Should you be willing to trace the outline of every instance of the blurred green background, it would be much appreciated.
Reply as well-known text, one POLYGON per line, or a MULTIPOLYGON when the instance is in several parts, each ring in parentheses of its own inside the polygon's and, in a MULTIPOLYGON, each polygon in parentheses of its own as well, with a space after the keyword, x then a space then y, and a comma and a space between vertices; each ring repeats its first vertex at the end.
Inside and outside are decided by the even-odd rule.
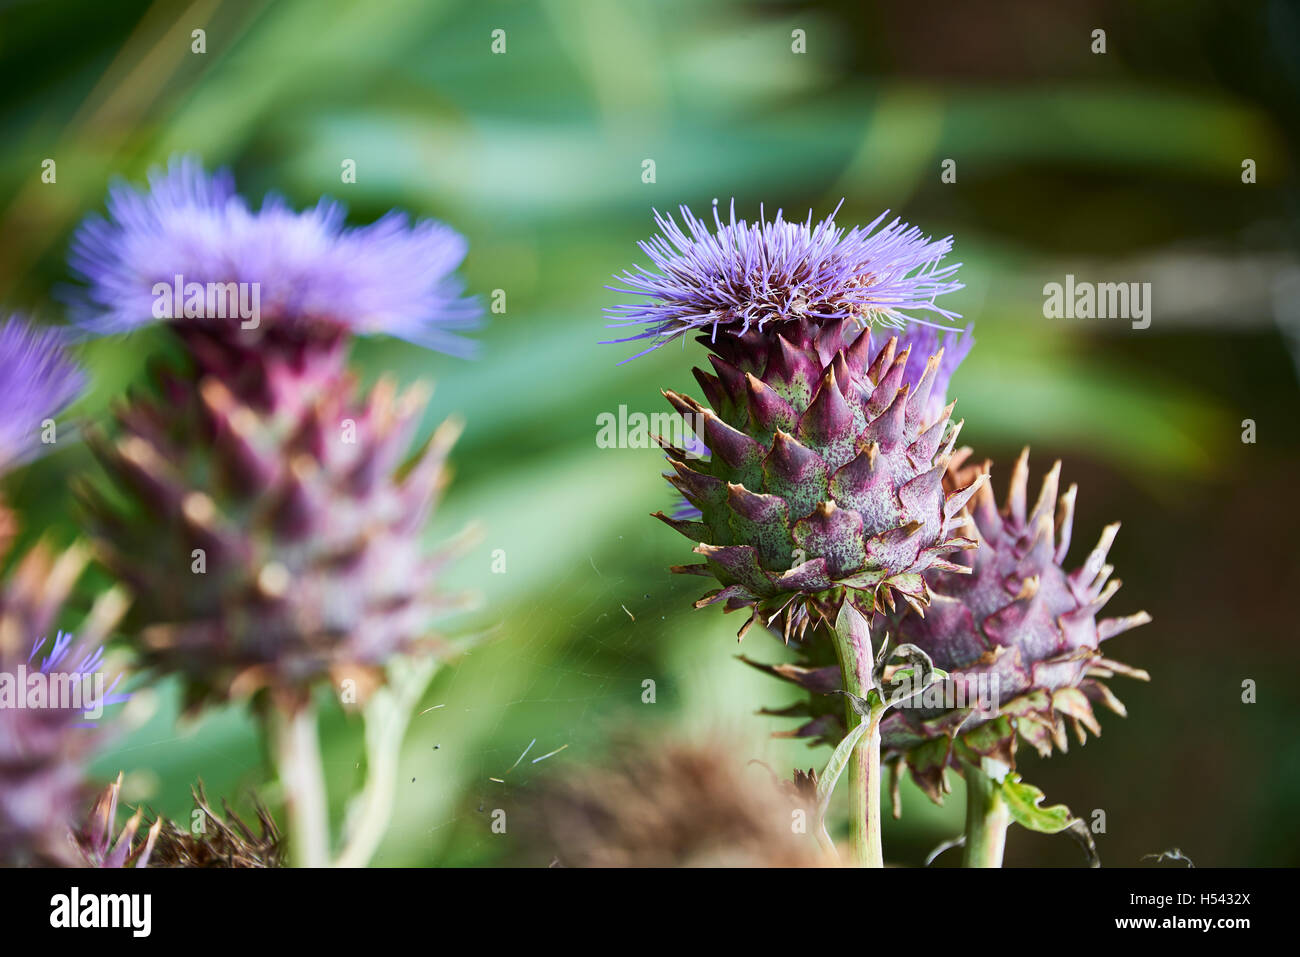
MULTIPOLYGON (((284 192, 299 207, 326 193, 347 202, 357 224, 395 207, 448 221, 471 239, 466 274, 474 292, 506 291, 506 313, 490 317, 479 361, 462 362, 385 340, 358 344, 354 359, 365 374, 437 380, 425 433, 450 411, 467 418, 452 488, 429 535, 432 542, 478 520, 484 540, 456 569, 453 584, 479 591, 483 605, 448 628, 491 631, 491 640, 434 680, 406 744, 397 815, 377 863, 483 865, 524 860, 512 837, 490 833, 490 810, 523 808, 544 774, 598 759, 612 729, 632 724, 660 733, 726 731, 778 771, 824 764, 828 753, 766 736, 790 724, 751 712, 791 700, 785 688, 734 661, 737 620, 690 608, 700 582, 673 580, 665 568, 690 558, 686 541, 646 516, 671 501, 654 450, 596 448, 598 413, 663 410, 660 387, 695 389, 688 367, 703 356, 693 343, 619 366, 631 348, 599 344, 611 274, 643 259, 634 244, 651 232, 650 210, 736 199, 739 212, 828 213, 843 196, 842 224, 868 221, 886 206, 935 236, 953 234, 966 288, 949 299, 975 326, 978 345, 952 383, 967 442, 994 461, 999 496, 1019 447, 1031 444, 1036 478, 1059 456, 1080 488, 1074 564, 1109 520, 1125 521, 1112 558, 1126 584, 1110 611, 1150 610, 1156 622, 1115 640, 1109 654, 1152 672, 1151 685, 1115 681, 1130 717, 1104 717, 1104 737, 1044 763, 1022 749, 1024 776, 1083 816, 1105 810, 1102 862, 1122 866, 1175 846, 1202 865, 1300 864, 1296 531, 1297 365, 1300 360, 1300 267, 1295 246, 1300 17, 1284 2, 857 3, 541 0, 198 3, 9 2, 0 16, 0 303, 62 322, 52 290, 66 280, 66 243, 80 216, 102 208, 107 183, 185 151, 234 168, 242 193, 284 192), (1118 320, 1045 320, 1042 287, 1070 273, 1083 280, 1153 282, 1154 322, 1141 332, 1118 320), (1258 682, 1258 703, 1241 703, 1243 679, 1258 682), (342 160, 356 160, 357 183, 340 183, 342 160), (1242 160, 1255 160, 1259 182, 1242 184, 1242 160), (57 183, 41 182, 43 159, 57 161, 57 183), (644 679, 656 681, 657 704, 641 703, 644 679), (943 160, 956 160, 957 182, 940 182, 943 160), (492 30, 505 30, 506 53, 490 52, 492 30), (1258 424, 1255 445, 1240 440, 1245 418, 1258 424), (1090 52, 1096 28, 1106 30, 1106 54, 1090 52), (805 31, 807 53, 792 53, 792 31, 805 31), (206 53, 190 52, 197 28, 206 30, 206 53), (643 160, 655 160, 656 183, 642 182, 643 160)), ((275 801, 256 728, 239 708, 179 720, 174 687, 143 687, 123 716, 129 729, 95 767, 101 777, 126 769, 129 798, 185 818, 192 780, 244 807, 254 787, 275 801)), ((66 447, 12 479, 27 534, 71 541, 78 525, 68 480, 94 466, 83 447, 66 447)), ((163 341, 147 333, 82 348, 94 387, 74 413, 98 422, 163 341)), ((886 858, 907 865, 962 829, 961 783, 941 809, 905 784, 903 820, 886 824, 886 858)), ((361 723, 332 710, 323 729, 336 814, 360 775, 361 723)), ((1012 831, 1008 863, 1076 865, 1081 857, 1069 839, 1012 831)), ((754 632, 745 650, 778 660, 778 643, 754 632)))

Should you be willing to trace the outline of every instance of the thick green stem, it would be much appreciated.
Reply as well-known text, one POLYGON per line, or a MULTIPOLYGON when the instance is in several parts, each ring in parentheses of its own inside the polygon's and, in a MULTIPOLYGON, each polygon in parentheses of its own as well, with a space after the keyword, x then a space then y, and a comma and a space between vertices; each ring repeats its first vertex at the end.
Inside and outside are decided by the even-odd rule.
POLYGON ((969 763, 964 766, 967 792, 967 813, 963 865, 967 867, 998 868, 1002 866, 1006 832, 1010 822, 1010 812, 1002 797, 998 782, 1007 770, 1004 764, 985 758, 979 768, 969 763))
POLYGON ((850 766, 851 812, 854 825, 851 837, 851 848, 855 865, 863 867, 883 867, 880 796, 880 739, 879 724, 881 716, 877 710, 870 719, 871 726, 855 749, 850 766))
POLYGON ((272 709, 271 724, 271 751, 284 793, 289 825, 289 849, 293 865, 299 867, 324 867, 329 865, 330 847, 327 797, 318 737, 315 705, 309 703, 289 710, 272 709))
MULTIPOLYGON (((846 699, 846 725, 851 732, 863 720, 871 723, 854 750, 849 767, 850 802, 850 844, 854 864, 863 867, 883 867, 883 860, 880 825, 880 741, 879 724, 884 708, 879 703, 872 707, 870 717, 860 716, 851 699, 846 699)), ((865 621, 853 611, 858 627, 846 627, 846 617, 843 613, 834 631, 844 690, 859 699, 867 699, 873 687, 873 656, 865 621)))
POLYGON ((396 659, 389 666, 389 685, 376 691, 365 710, 367 766, 366 782, 348 823, 348 839, 335 863, 339 867, 366 867, 378 849, 389 826, 395 798, 402 746, 412 714, 436 669, 436 659, 428 658, 411 662, 396 659))

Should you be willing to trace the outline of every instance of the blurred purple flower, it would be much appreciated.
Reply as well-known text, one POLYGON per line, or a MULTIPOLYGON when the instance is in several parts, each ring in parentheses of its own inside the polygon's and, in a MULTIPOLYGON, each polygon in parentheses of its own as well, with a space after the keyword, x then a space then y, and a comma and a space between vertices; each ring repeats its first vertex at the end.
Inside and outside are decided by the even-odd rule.
POLYGON ((72 241, 71 268, 88 284, 73 295, 73 312, 78 324, 96 334, 122 333, 155 321, 155 283, 225 283, 258 284, 261 321, 277 325, 321 325, 360 334, 387 334, 448 354, 467 355, 473 343, 455 333, 477 327, 481 308, 475 299, 463 297, 463 283, 454 273, 467 254, 467 241, 447 225, 428 219, 410 224, 406 215, 394 210, 367 227, 346 227, 344 205, 324 198, 314 207, 296 213, 279 195, 268 195, 256 212, 235 191, 233 176, 224 168, 209 176, 198 160, 186 156, 148 173, 149 189, 142 192, 121 181, 110 187, 107 219, 93 214, 82 223, 72 241))
MULTIPOLYGON (((54 642, 49 647, 38 665, 39 673, 48 676, 64 676, 71 681, 86 681, 101 675, 101 669, 105 659, 105 651, 102 645, 87 642, 75 647, 73 635, 59 630, 54 642)), ((116 692, 121 680, 120 673, 107 688, 100 689, 95 686, 95 697, 88 700, 83 699, 81 709, 72 709, 69 713, 101 712, 104 708, 128 701, 129 694, 116 692)), ((48 638, 41 638, 35 642, 26 664, 31 665, 46 644, 48 638)), ((96 727, 95 721, 78 722, 78 727, 96 727)))
POLYGON ((84 385, 84 378, 79 368, 64 352, 66 338, 60 330, 34 326, 16 314, 0 325, 0 382, 5 383, 0 395, 0 473, 35 456, 41 449, 40 434, 43 421, 60 413, 74 400, 84 385))
POLYGON ((612 328, 637 327, 636 334, 613 342, 649 339, 654 343, 639 356, 690 332, 742 334, 752 328, 763 329, 770 323, 854 319, 865 325, 902 326, 919 320, 915 313, 931 313, 949 321, 959 315, 936 304, 937 296, 963 288, 952 276, 960 264, 941 264, 951 249, 951 237, 934 241, 897 219, 878 229, 888 211, 866 226, 846 230, 835 225, 834 214, 814 226, 811 211, 805 223, 786 222, 779 209, 774 220, 751 223, 736 219, 734 200, 725 224, 714 206, 714 229, 682 206, 683 229, 672 217, 654 212, 661 234, 639 245, 653 264, 614 276, 621 285, 607 287, 612 291, 647 297, 648 302, 619 304, 605 309, 612 328))
POLYGON ((105 688, 103 648, 94 642, 75 644, 72 636, 61 631, 47 649, 45 639, 38 640, 25 660, 0 648, 0 788, 0 864, 29 863, 69 863, 68 836, 82 801, 85 765, 99 736, 90 730, 103 709, 126 701, 129 695, 117 692, 120 676, 105 688), (31 688, 37 674, 45 676, 43 698, 35 700, 31 688))

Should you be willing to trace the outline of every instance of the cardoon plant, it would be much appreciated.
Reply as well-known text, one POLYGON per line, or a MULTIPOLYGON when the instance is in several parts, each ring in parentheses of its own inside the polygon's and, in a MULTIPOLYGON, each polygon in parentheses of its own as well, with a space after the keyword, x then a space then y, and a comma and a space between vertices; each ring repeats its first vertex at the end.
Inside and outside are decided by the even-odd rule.
POLYGON ((967 779, 966 863, 999 865, 1005 828, 1011 819, 1041 831, 1084 830, 1063 806, 1039 808, 1042 795, 1013 772, 1017 736, 1046 754, 1066 747, 1066 727, 1099 734, 1092 703, 1124 710, 1102 681, 1116 673, 1147 677, 1100 654, 1099 642, 1148 620, 1145 613, 1098 621, 1096 616, 1118 587, 1104 558, 1118 526, 1109 526, 1081 569, 1067 573, 1062 566, 1070 542, 1075 488, 1057 500, 1059 465, 1048 475, 1036 506, 1026 509, 1027 455, 1016 466, 1006 507, 999 516, 988 487, 989 469, 963 467, 970 450, 954 448, 960 424, 949 421, 948 382, 973 343, 923 320, 925 312, 954 319, 934 298, 956 289, 947 240, 933 243, 896 221, 887 227, 844 230, 827 221, 747 223, 714 215, 713 228, 683 209, 685 231, 670 218, 656 217, 663 235, 641 245, 653 266, 621 275, 619 289, 649 300, 613 307, 611 315, 655 348, 690 331, 709 349, 713 373, 694 369, 709 405, 666 391, 674 408, 697 423, 710 457, 694 461, 670 446, 671 481, 687 502, 667 523, 692 539, 705 562, 673 569, 716 579, 720 586, 696 603, 750 612, 740 636, 759 622, 797 649, 799 661, 756 666, 809 692, 805 700, 775 713, 802 719, 794 735, 836 748, 816 788, 821 811, 846 760, 850 765, 853 844, 858 862, 879 866, 879 764, 882 747, 897 777, 903 764, 937 802, 951 766, 967 779), (948 703, 956 688, 971 692, 991 687, 992 701, 948 703), (899 326, 919 316, 898 335, 872 334, 871 325, 899 326), (872 631, 891 634, 879 652, 872 651, 872 631))
POLYGON ((400 393, 387 378, 365 393, 347 367, 347 348, 357 334, 382 333, 458 355, 471 345, 458 334, 475 325, 478 308, 453 273, 466 253, 465 240, 447 226, 391 213, 368 227, 347 228, 342 206, 326 201, 299 213, 272 195, 255 211, 236 192, 229 172, 208 173, 189 158, 151 172, 145 191, 119 183, 110 193, 107 218, 90 217, 74 237, 71 262, 85 284, 74 306, 79 325, 99 335, 126 332, 162 319, 184 349, 185 366, 155 371, 153 394, 136 396, 116 411, 116 433, 91 438, 112 483, 84 490, 105 562, 136 593, 143 662, 157 672, 179 675, 190 707, 251 696, 266 723, 290 815, 289 850, 298 864, 324 865, 331 851, 311 691, 329 681, 387 731, 370 756, 370 779, 356 808, 341 862, 364 864, 380 841, 391 805, 395 758, 389 738, 400 740, 411 707, 433 671, 433 619, 452 601, 437 590, 438 571, 450 552, 426 553, 419 537, 446 481, 445 461, 459 428, 449 421, 413 452, 408 451, 429 395, 421 385, 400 393))
MULTIPOLYGON (((959 769, 967 784, 966 863, 971 866, 999 866, 1007 828, 1013 818, 1031 829, 1053 831, 1069 828, 1090 843, 1064 807, 1038 808, 1039 793, 1014 773, 1017 744, 1022 739, 1043 756, 1068 749, 1069 731, 1083 744, 1088 733, 1101 734, 1093 706, 1099 703, 1123 716, 1126 709, 1103 680, 1119 674, 1147 681, 1147 673, 1104 656, 1099 643, 1151 620, 1145 612, 1099 619, 1098 614, 1121 586, 1106 558, 1119 524, 1109 525, 1081 567, 1068 572, 1063 565, 1072 538, 1076 485, 1058 497, 1060 462, 1047 474, 1032 509, 1028 504, 1028 450, 1016 462, 1004 508, 999 512, 988 484, 982 485, 971 503, 971 527, 980 544, 961 558, 967 572, 940 571, 928 576, 933 596, 924 616, 909 612, 889 616, 897 638, 922 650, 947 677, 926 693, 907 695, 881 723, 882 748, 896 780, 905 766, 921 789, 937 804, 949 790, 947 770, 959 769)), ((751 664, 808 692, 805 700, 771 714, 801 719, 791 736, 834 744, 844 737, 847 727, 824 695, 841 687, 829 642, 809 641, 797 645, 799 661, 785 665, 751 664)), ((964 465, 967 450, 960 450, 945 481, 952 487, 964 486, 991 467, 964 465)))
POLYGON ((874 654, 868 620, 878 613, 928 604, 927 572, 960 569, 951 557, 976 543, 956 534, 963 522, 962 509, 979 484, 946 491, 942 483, 960 426, 950 423, 951 408, 931 400, 945 366, 942 350, 915 358, 893 338, 875 344, 865 328, 874 324, 896 326, 919 314, 953 318, 935 299, 956 289, 955 265, 943 264, 951 240, 932 241, 898 220, 845 230, 829 218, 821 222, 737 221, 734 209, 725 223, 715 209, 713 227, 682 208, 685 230, 670 217, 656 216, 662 234, 641 247, 653 265, 623 274, 616 289, 649 301, 612 307, 610 315, 653 349, 690 332, 710 351, 711 372, 694 369, 709 406, 673 392, 664 393, 674 408, 697 423, 710 456, 690 461, 681 449, 669 448, 670 481, 700 513, 698 520, 657 516, 693 541, 703 562, 673 569, 715 579, 719 586, 696 603, 749 612, 741 637, 756 623, 777 627, 787 640, 805 640, 810 629, 825 631, 836 653, 851 743, 852 844, 859 863, 879 866, 879 725, 886 706, 879 683, 885 657, 874 654))

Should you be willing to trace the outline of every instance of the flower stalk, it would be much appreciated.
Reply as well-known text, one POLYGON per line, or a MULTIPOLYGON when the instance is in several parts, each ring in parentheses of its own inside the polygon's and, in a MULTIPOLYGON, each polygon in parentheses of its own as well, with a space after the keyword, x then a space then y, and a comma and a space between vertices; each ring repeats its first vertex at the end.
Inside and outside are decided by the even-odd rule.
POLYGON ((328 802, 320 750, 315 706, 309 701, 296 707, 275 709, 271 719, 271 752, 284 793, 289 826, 289 850, 293 867, 324 867, 329 865, 330 848, 328 802))
POLYGON ((869 629, 864 618, 846 600, 833 629, 835 646, 842 674, 843 689, 846 693, 846 724, 851 735, 864 721, 869 725, 855 743, 849 766, 850 806, 850 845, 853 863, 861 867, 883 867, 880 812, 880 723, 885 707, 876 689, 873 675, 874 665, 869 629), (866 704, 866 715, 860 702, 866 704))
POLYGON ((995 759, 984 757, 979 765, 967 764, 964 770, 967 790, 966 825, 963 866, 977 868, 998 868, 1002 866, 1006 834, 1011 818, 1010 810, 1002 796, 1001 783, 1008 770, 1005 764, 995 759))
POLYGON ((379 847, 391 821, 398 777, 402 745, 413 713, 437 669, 438 661, 432 658, 417 659, 395 659, 389 669, 389 684, 375 692, 366 708, 366 730, 367 777, 361 793, 356 800, 349 824, 347 840, 333 866, 340 867, 366 867, 379 847))

